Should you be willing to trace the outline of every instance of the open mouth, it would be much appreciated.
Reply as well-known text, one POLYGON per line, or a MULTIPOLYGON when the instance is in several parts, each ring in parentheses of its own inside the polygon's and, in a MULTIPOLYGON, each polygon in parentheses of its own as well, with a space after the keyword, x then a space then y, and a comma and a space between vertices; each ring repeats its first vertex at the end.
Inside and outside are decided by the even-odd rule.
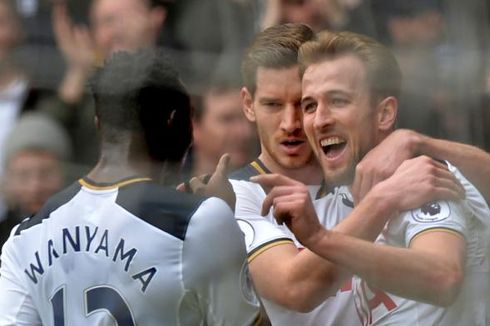
POLYGON ((281 144, 285 146, 292 147, 298 146, 304 143, 304 141, 298 140, 285 140, 287 141, 283 141, 281 144))
POLYGON ((327 158, 332 158, 332 159, 337 157, 342 153, 346 146, 347 142, 343 139, 339 137, 330 137, 328 138, 322 139, 320 142, 322 149, 327 158))

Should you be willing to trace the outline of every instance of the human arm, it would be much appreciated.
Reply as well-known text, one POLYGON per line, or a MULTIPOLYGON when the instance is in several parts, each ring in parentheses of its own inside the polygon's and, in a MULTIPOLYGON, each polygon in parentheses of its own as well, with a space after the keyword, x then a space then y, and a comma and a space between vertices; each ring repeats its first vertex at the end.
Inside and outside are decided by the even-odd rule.
POLYGON ((448 306, 455 300, 464 277, 465 241, 461 235, 441 230, 436 230, 422 234, 413 241, 409 248, 402 248, 376 244, 346 236, 342 234, 323 229, 310 239, 305 239, 305 245, 313 251, 325 258, 342 266, 363 279, 371 286, 382 289, 399 296, 440 306, 448 306))
MULTIPOLYGON (((250 268, 257 290, 261 296, 294 310, 307 312, 312 309, 337 290, 344 279, 349 275, 341 265, 335 265, 327 258, 307 249, 299 251, 292 244, 272 247, 250 261, 250 268)), ((440 197, 461 198, 463 194, 462 190, 452 174, 440 164, 426 158, 417 158, 402 165, 393 178, 372 192, 352 211, 350 215, 334 228, 337 234, 342 233, 370 241, 374 240, 391 216, 403 210, 421 205, 429 198, 435 199, 440 197), (407 189, 415 190, 407 193, 407 189)), ((264 201, 262 213, 268 212, 270 207, 274 205, 274 215, 281 222, 291 220, 306 221, 302 226, 309 232, 316 232, 317 228, 323 229, 314 210, 307 190, 300 183, 279 175, 262 175, 254 179, 262 184, 273 188, 264 201)), ((302 235, 297 233, 297 229, 287 224, 301 242, 302 235)), ((237 203, 244 200, 238 194, 237 203)))
POLYGON ((95 46, 87 26, 78 26, 73 23, 68 13, 67 4, 65 0, 58 0, 53 2, 53 14, 52 19, 54 32, 58 46, 62 53, 67 65, 63 79, 58 89, 58 95, 61 100, 68 104, 75 104, 82 100, 85 90, 86 83, 93 70, 96 57, 96 51, 95 46))
POLYGON ((2 249, 0 273, 0 325, 42 325, 41 320, 32 300, 22 276, 24 275, 23 269, 18 266, 12 240, 11 238, 4 245, 2 249))
POLYGON ((353 194, 356 202, 363 198, 369 190, 377 183, 391 176, 398 166, 405 160, 420 155, 426 155, 439 160, 447 160, 459 168, 463 173, 477 188, 481 192, 488 202, 490 201, 490 155, 484 151, 473 146, 445 140, 432 138, 407 129, 399 129, 390 134, 386 139, 368 153, 356 167, 356 174, 352 189, 353 194))
POLYGON ((259 308, 254 291, 247 279, 248 275, 247 268, 245 247, 242 234, 235 221, 231 210, 222 200, 211 198, 203 202, 190 221, 183 249, 183 280, 186 290, 194 293, 197 300, 197 304, 207 325, 251 325, 254 320, 258 316, 259 308))

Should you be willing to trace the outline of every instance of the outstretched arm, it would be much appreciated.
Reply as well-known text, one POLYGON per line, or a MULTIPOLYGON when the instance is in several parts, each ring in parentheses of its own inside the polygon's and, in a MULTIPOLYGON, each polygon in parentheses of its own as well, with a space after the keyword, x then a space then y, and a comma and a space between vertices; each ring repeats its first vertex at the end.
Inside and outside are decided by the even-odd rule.
POLYGON ((419 155, 426 155, 435 159, 448 161, 459 168, 462 172, 479 190, 489 203, 490 201, 490 154, 480 149, 470 145, 439 139, 432 138, 407 129, 400 129, 395 131, 382 142, 368 153, 358 165, 356 169, 356 175, 352 190, 356 202, 363 198, 372 187, 379 182, 391 176, 398 167, 404 160, 412 158, 419 155))

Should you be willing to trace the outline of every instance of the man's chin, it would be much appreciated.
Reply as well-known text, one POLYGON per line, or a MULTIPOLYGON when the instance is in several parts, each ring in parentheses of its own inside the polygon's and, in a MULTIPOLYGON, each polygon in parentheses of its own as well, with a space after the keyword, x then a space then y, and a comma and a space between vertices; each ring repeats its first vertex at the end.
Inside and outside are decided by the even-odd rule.
POLYGON ((353 183, 354 179, 354 171, 350 169, 333 173, 335 172, 331 171, 324 171, 325 182, 331 187, 333 187, 345 185, 350 185, 353 183))
POLYGON ((308 159, 309 158, 296 156, 297 157, 285 157, 279 161, 281 165, 285 168, 290 169, 295 169, 302 168, 309 164, 310 160, 308 159))

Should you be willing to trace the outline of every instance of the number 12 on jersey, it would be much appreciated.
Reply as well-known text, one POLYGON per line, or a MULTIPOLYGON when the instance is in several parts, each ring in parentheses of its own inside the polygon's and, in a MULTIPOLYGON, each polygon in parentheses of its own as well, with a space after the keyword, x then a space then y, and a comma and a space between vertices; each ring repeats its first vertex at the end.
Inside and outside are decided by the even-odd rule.
MULTIPOLYGON (((136 324, 128 304, 117 290, 108 286, 95 286, 84 291, 84 297, 85 317, 87 317, 94 313, 104 313, 109 315, 119 326, 123 325, 132 326, 136 324)), ((67 313, 65 310, 65 285, 57 290, 50 300, 53 310, 54 322, 54 326, 65 326, 65 314, 67 313)))

